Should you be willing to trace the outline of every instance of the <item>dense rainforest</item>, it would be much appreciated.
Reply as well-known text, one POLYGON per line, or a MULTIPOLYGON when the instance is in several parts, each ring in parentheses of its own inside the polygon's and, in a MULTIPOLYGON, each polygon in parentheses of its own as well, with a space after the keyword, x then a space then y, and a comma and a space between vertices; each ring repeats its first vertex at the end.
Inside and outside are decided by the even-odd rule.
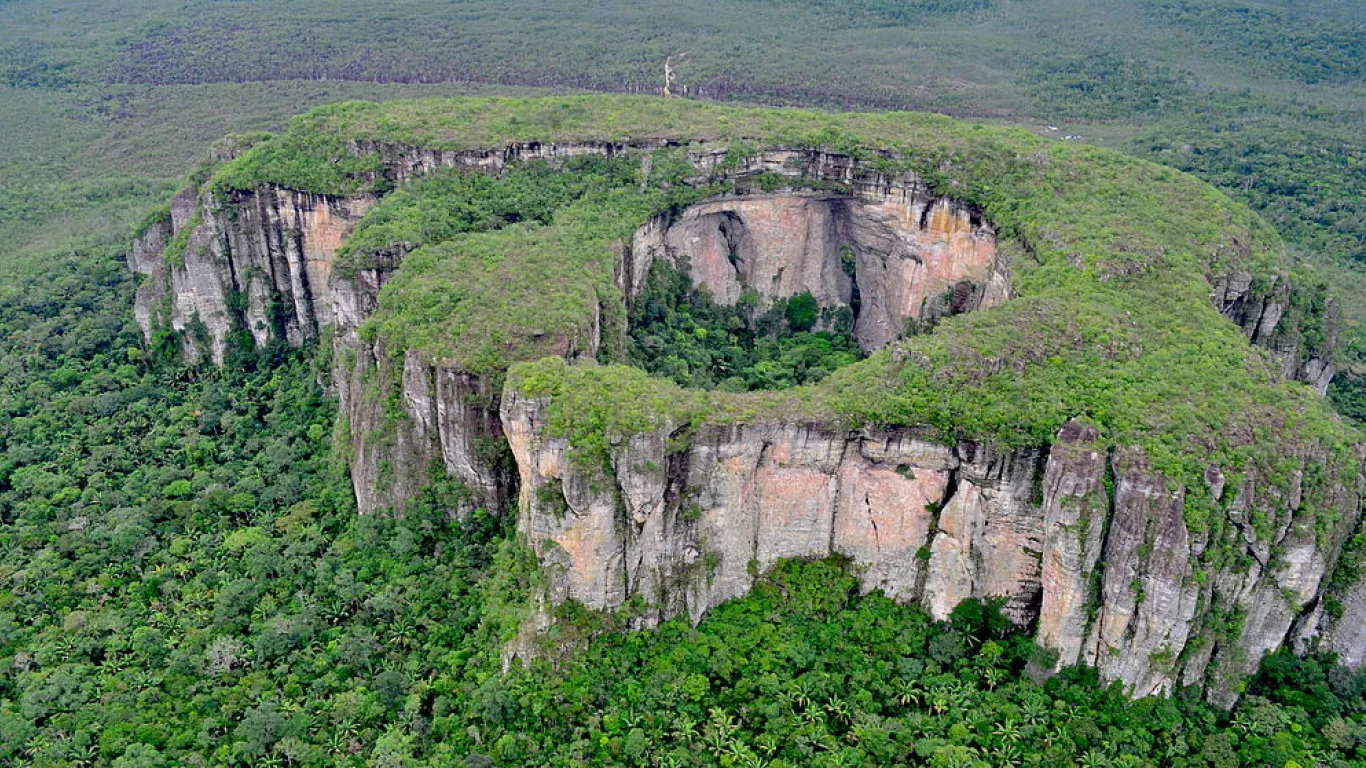
MULTIPOLYGON (((1340 300, 1346 353, 1329 399, 1347 417, 1366 421, 1366 292, 1360 3, 1143 2, 1077 10, 1076 1, 928 0, 907 3, 734 0, 710 6, 525 6, 404 2, 385 7, 339 0, 281 9, 259 1, 7 2, 0 8, 0 424, 0 765, 31 766, 570 766, 1329 766, 1366 764, 1366 676, 1323 656, 1270 655, 1231 712, 1209 707, 1194 690, 1135 702, 1082 667, 1046 675, 1050 659, 991 602, 967 601, 945 622, 860 589, 842 561, 785 562, 695 626, 679 619, 642 632, 617 632, 630 618, 563 608, 538 660, 505 668, 502 652, 539 583, 531 556, 514 536, 515 510, 465 508, 463 489, 438 477, 399 519, 357 515, 329 393, 326 343, 241 353, 224 369, 185 366, 167 347, 143 345, 131 313, 134 280, 123 262, 132 229, 167 198, 223 132, 278 128, 303 106, 354 98, 593 89, 654 92, 663 58, 687 50, 678 67, 691 95, 787 104, 938 109, 1117 147, 1195 173, 1254 206, 1283 233, 1318 301, 1340 300)), ((627 359, 684 386, 735 391, 782 388, 818 381, 862 356, 841 321, 800 296, 763 314, 716 305, 661 268, 633 318, 627 359)), ((466 201, 474 184, 485 207, 444 206, 450 219, 421 225, 459 233, 542 219, 582 191, 532 171, 501 182, 465 176, 434 180, 428 194, 466 201)), ((414 223, 399 194, 372 234, 378 240, 414 223)))
POLYGON ((453 519, 455 487, 436 482, 401 520, 358 516, 329 442, 333 410, 322 392, 319 350, 270 350, 232 370, 191 370, 144 353, 128 312, 128 278, 122 270, 75 272, 59 264, 16 285, 0 307, 5 350, 0 481, 4 583, 0 607, 0 761, 37 766, 324 765, 634 765, 1229 766, 1350 765, 1366 759, 1365 676, 1316 657, 1271 656, 1232 713, 1214 710, 1193 695, 1131 701, 1081 667, 1047 678, 1047 656, 1003 619, 995 605, 969 601, 945 625, 876 594, 863 596, 838 562, 788 563, 767 575, 752 594, 718 609, 695 628, 680 619, 644 632, 618 633, 609 618, 565 609, 540 661, 502 673, 500 651, 536 575, 510 533, 509 516, 483 510, 453 519))

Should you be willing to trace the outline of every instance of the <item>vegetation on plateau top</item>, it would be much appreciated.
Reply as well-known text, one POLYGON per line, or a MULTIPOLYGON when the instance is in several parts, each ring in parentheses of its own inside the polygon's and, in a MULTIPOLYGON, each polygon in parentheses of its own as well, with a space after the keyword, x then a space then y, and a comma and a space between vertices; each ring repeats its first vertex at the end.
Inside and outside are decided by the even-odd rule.
MULTIPOLYGON (((1190 176, 1113 152, 919 114, 839 114, 742 108, 675 100, 596 96, 529 100, 475 99, 342 104, 315 110, 293 121, 289 131, 219 167, 211 182, 224 191, 268 182, 333 194, 385 188, 380 147, 411 146, 458 150, 520 142, 700 140, 746 153, 762 146, 810 147, 846 153, 887 171, 914 171, 940 194, 980 207, 1012 255, 1016 298, 992 310, 946 319, 931 334, 906 340, 860 364, 841 368, 814 385, 774 393, 740 396, 673 389, 673 384, 618 365, 566 365, 544 357, 548 337, 582 340, 599 303, 609 317, 626 317, 622 299, 611 286, 612 248, 652 214, 705 192, 670 179, 669 149, 652 164, 656 176, 628 183, 630 156, 615 159, 617 180, 559 208, 546 222, 524 221, 485 232, 460 234, 412 255, 384 294, 371 331, 391 334, 393 352, 409 349, 471 369, 500 371, 511 364, 515 384, 530 394, 552 395, 551 423, 591 455, 622 435, 660 426, 798 415, 843 426, 908 424, 929 426, 948 440, 984 440, 1006 445, 1043 444, 1071 417, 1094 421, 1110 443, 1145 445, 1158 468, 1177 478, 1195 478, 1209 460, 1236 471, 1314 450, 1342 453, 1353 436, 1306 387, 1280 381, 1272 361, 1211 305, 1209 280, 1241 269, 1255 274, 1253 292, 1273 292, 1289 270, 1281 238, 1250 210, 1190 176), (518 273, 546 291, 515 288, 518 273), (360 172, 333 160, 356 156, 360 172), (517 339, 540 339, 539 346, 517 347, 517 339)), ((1279 332, 1310 352, 1324 320, 1324 304, 1301 284, 1279 332)), ((625 362, 609 339, 600 358, 625 362)))

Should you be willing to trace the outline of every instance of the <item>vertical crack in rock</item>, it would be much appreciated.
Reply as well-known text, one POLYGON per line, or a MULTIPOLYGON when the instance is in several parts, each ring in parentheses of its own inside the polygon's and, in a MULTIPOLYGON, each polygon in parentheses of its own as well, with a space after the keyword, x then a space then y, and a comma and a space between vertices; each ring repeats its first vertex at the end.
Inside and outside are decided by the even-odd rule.
POLYGON ((874 535, 874 547, 878 554, 881 554, 881 543, 877 523, 875 517, 872 513, 872 506, 870 497, 865 493, 864 500, 864 508, 874 535))

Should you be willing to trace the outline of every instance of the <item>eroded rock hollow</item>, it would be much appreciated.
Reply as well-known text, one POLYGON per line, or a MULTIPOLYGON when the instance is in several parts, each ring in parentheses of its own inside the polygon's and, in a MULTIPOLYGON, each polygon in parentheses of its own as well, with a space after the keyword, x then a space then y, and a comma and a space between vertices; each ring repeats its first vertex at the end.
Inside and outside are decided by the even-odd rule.
POLYGON ((717 302, 734 305, 748 289, 767 301, 809 292, 823 307, 850 308, 854 318, 854 336, 865 351, 874 351, 907 331, 907 321, 923 321, 993 305, 1007 298, 1009 278, 998 259, 994 233, 971 208, 936 197, 904 180, 881 189, 860 189, 854 196, 818 192, 761 194, 705 201, 689 207, 679 217, 657 217, 637 231, 630 248, 630 269, 624 284, 629 299, 638 295, 651 263, 662 259, 689 273, 696 286, 706 288, 717 302))

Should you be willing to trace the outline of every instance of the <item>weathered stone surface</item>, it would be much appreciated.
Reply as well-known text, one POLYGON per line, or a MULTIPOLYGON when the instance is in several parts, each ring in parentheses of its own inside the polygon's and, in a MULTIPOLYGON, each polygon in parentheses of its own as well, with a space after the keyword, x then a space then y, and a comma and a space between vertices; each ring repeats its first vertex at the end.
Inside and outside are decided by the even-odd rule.
POLYGON ((1336 301, 1329 299, 1318 322, 1320 337, 1316 348, 1307 348, 1296 319, 1287 320, 1291 304, 1291 295, 1297 288, 1286 274, 1277 276, 1268 284, 1259 284, 1250 272, 1240 270, 1211 278, 1211 300, 1217 308, 1242 328, 1249 341, 1269 349, 1280 365, 1282 377, 1308 384, 1324 395, 1337 370, 1332 358, 1333 350, 1337 348, 1341 321, 1341 310, 1336 301))
POLYGON ((175 197, 171 207, 171 232, 155 226, 142 236, 129 265, 147 277, 137 297, 134 314, 149 341, 159 323, 181 334, 186 353, 192 360, 205 353, 216 365, 223 362, 231 332, 245 328, 259 347, 278 337, 296 346, 333 323, 333 299, 328 288, 332 260, 353 225, 375 201, 369 195, 345 200, 273 187, 264 187, 221 204, 211 193, 188 188, 175 197), (150 252, 158 244, 164 249, 172 236, 190 229, 181 263, 169 263, 150 252), (169 297, 169 316, 159 317, 162 302, 169 297))
POLYGON ((1099 607, 1099 594, 1093 594, 1093 580, 1104 540, 1105 526, 1109 516, 1109 499, 1104 486, 1108 460, 1098 445, 1099 431, 1094 427, 1073 422, 1062 429, 1051 449, 1043 480, 1044 537, 1041 570, 1042 599, 1039 613, 1038 642, 1058 653, 1057 668, 1078 663, 1090 618, 1090 609, 1099 607))
MULTIPOLYGON (((1343 619, 1335 624, 1317 609, 1335 553, 1360 520, 1359 490, 1326 485, 1312 490, 1299 481, 1277 488, 1247 475, 1228 505, 1231 522, 1217 541, 1187 528, 1184 490, 1153 469, 1140 448, 1119 448, 1108 458, 1095 428, 1076 421, 1065 425, 1046 455, 1034 450, 998 452, 964 444, 950 450, 907 431, 845 432, 814 424, 762 423, 705 428, 678 449, 668 427, 632 438, 611 449, 608 469, 577 463, 566 441, 546 434, 545 403, 507 393, 502 409, 523 483, 521 529, 551 571, 551 597, 609 610, 638 595, 650 606, 640 625, 683 613, 697 621, 711 606, 749 590, 757 574, 781 558, 848 557, 865 590, 879 589, 900 601, 919 602, 941 619, 965 598, 1004 597, 1007 615, 1024 626, 1037 621, 1037 642, 1058 652, 1057 667, 1087 662, 1137 696, 1172 691, 1178 684, 1204 686, 1211 701, 1227 706, 1263 654, 1297 637, 1301 647, 1323 647, 1359 665, 1366 636, 1359 630, 1366 590, 1358 584, 1342 591, 1343 619), (1252 514, 1272 524, 1269 540, 1249 539, 1236 522, 1252 514), (1332 527, 1316 529, 1309 508, 1337 509, 1332 527)), ((1216 499, 1231 491, 1222 472, 1212 466, 1204 480, 1216 499)), ((1310 456, 1307 463, 1362 460, 1310 456)))
POLYGON ((749 289, 767 302, 809 292, 822 306, 855 308, 854 335, 864 349, 874 351, 905 332, 908 322, 987 307, 1007 298, 1009 281, 995 248, 995 234, 967 207, 931 196, 912 178, 881 186, 858 188, 853 196, 819 192, 787 192, 712 199, 690 206, 674 220, 657 218, 643 225, 633 238, 628 268, 618 274, 624 293, 633 298, 641 289, 651 262, 661 258, 689 273, 695 285, 706 288, 719 303, 734 304, 749 289))
POLYGON ((909 452, 899 455, 889 452, 870 459, 867 451, 860 450, 860 455, 844 462, 838 478, 840 493, 834 523, 832 550, 867 565, 861 575, 865 591, 879 589, 895 599, 906 601, 917 599, 927 562, 921 556, 934 522, 934 509, 947 494, 951 463, 946 456, 941 469, 933 456, 909 452), (904 463, 888 464, 887 458, 899 459, 904 463))
POLYGON ((683 454, 669 454, 667 432, 650 433, 630 440, 612 453, 611 473, 581 465, 571 458, 566 441, 544 434, 543 404, 508 392, 503 403, 503 419, 521 475, 523 508, 520 528, 556 574, 552 594, 598 609, 611 609, 638 593, 653 605, 649 621, 685 612, 696 619, 715 604, 748 591, 756 575, 783 558, 817 558, 839 553, 850 558, 866 589, 882 589, 902 599, 916 599, 924 561, 916 554, 926 545, 935 507, 941 503, 958 461, 948 449, 905 435, 851 435, 812 425, 753 425, 705 430, 683 454))
POLYGON ((411 351, 398 362, 388 357, 382 343, 363 342, 351 334, 334 337, 333 384, 338 395, 340 416, 345 429, 342 437, 351 447, 351 477, 360 513, 369 514, 385 510, 401 514, 404 504, 430 482, 434 464, 469 490, 467 505, 502 511, 514 498, 512 470, 505 460, 503 436, 497 410, 498 396, 481 377, 427 361, 411 351), (397 401, 402 413, 387 413, 385 388, 397 385, 397 401), (402 364, 397 378, 391 366, 402 364))
POLYGON ((1042 512, 1032 498, 1040 455, 1033 449, 1002 453, 964 444, 955 451, 962 459, 956 491, 943 506, 939 519, 939 529, 931 548, 930 579, 926 587, 926 608, 937 618, 946 618, 953 607, 966 598, 1006 597, 1005 613, 1021 625, 1028 623, 1036 609, 1040 583, 1040 555, 1043 530, 1042 512))
POLYGON ((1123 681, 1138 697, 1171 690, 1175 662, 1190 633, 1197 606, 1198 591, 1193 582, 1190 537, 1184 521, 1183 491, 1170 489, 1165 478, 1150 469, 1142 449, 1128 448, 1117 451, 1113 464, 1116 485, 1113 511, 1103 552, 1105 570, 1101 588, 1100 609, 1083 660, 1099 668, 1106 679, 1123 681))
POLYGON ((134 241, 128 255, 128 264, 131 270, 145 277, 136 290, 134 306, 135 320, 143 332, 145 340, 150 343, 158 323, 157 317, 165 299, 169 287, 168 266, 163 253, 173 235, 171 222, 155 222, 141 233, 134 241))

